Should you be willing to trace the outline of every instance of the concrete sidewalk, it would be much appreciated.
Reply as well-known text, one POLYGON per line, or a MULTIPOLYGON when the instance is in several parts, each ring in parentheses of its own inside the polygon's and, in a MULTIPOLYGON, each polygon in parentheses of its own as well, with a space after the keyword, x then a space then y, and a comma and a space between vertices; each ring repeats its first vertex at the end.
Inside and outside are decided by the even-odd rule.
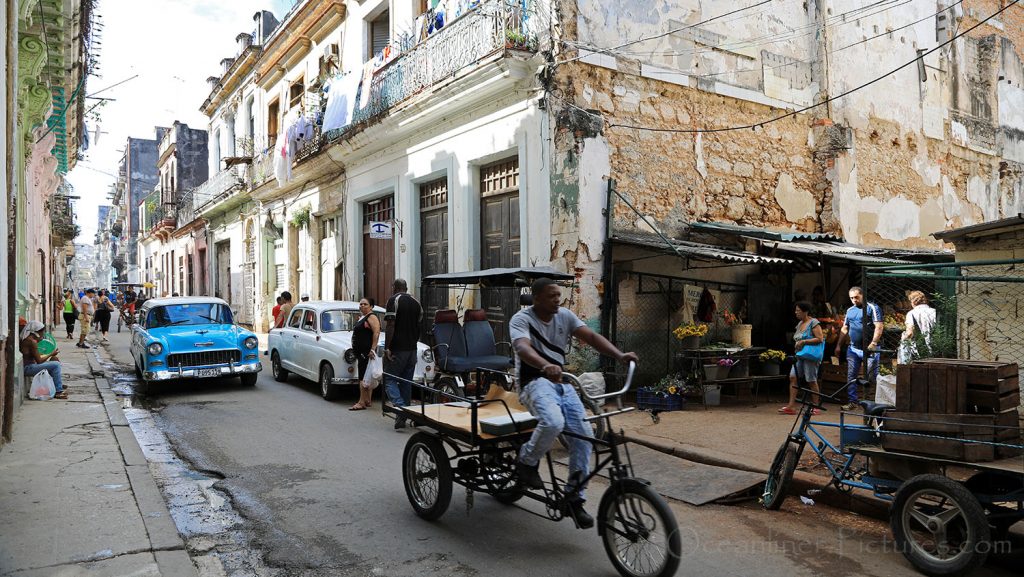
POLYGON ((15 419, 13 441, 0 449, 0 479, 4 479, 4 489, 0 494, 0 507, 5 521, 0 526, 0 576, 26 577, 64 575, 195 577, 197 573, 171 518, 140 447, 127 423, 120 402, 99 370, 99 356, 107 353, 102 349, 77 349, 72 341, 59 339, 65 387, 69 390, 69 400, 25 401, 15 419))

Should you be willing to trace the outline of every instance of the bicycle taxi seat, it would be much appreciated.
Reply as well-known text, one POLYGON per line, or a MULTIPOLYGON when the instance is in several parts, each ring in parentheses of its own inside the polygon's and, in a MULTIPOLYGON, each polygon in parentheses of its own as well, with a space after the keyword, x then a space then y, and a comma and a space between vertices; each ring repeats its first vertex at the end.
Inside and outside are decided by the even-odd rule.
POLYGON ((466 310, 464 327, 458 323, 458 316, 455 310, 445 309, 436 311, 432 332, 435 343, 434 348, 439 370, 449 373, 465 373, 481 368, 504 371, 512 367, 512 361, 509 356, 497 354, 493 331, 483 309, 466 310))
POLYGON ((886 411, 895 409, 894 405, 883 403, 877 403, 869 401, 860 401, 858 404, 863 408, 864 414, 868 416, 879 417, 883 416, 886 411))

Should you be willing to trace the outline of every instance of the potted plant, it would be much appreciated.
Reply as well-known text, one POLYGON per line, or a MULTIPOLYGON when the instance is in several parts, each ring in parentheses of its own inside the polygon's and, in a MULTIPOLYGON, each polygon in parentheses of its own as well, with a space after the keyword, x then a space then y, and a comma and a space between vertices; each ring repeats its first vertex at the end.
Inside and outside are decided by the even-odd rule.
POLYGON ((649 410, 668 411, 681 410, 685 402, 682 395, 686 382, 682 375, 675 374, 665 376, 655 384, 637 389, 637 404, 639 408, 649 410))
POLYGON ((786 356, 783 351, 773 349, 769 349, 759 354, 758 358, 761 362, 762 372, 764 376, 779 376, 781 363, 785 360, 786 356))
POLYGON ((717 363, 718 371, 718 379, 724 379, 729 378, 729 373, 735 364, 736 366, 736 360, 728 357, 724 357, 719 359, 717 363))
POLYGON ((731 328, 731 339, 733 343, 748 349, 752 344, 751 335, 752 329, 752 325, 744 323, 744 312, 742 309, 735 312, 727 308, 721 311, 721 316, 726 325, 731 328))
POLYGON ((691 322, 681 324, 672 331, 676 338, 682 341, 682 349, 698 349, 700 346, 700 339, 708 333, 708 325, 691 322))

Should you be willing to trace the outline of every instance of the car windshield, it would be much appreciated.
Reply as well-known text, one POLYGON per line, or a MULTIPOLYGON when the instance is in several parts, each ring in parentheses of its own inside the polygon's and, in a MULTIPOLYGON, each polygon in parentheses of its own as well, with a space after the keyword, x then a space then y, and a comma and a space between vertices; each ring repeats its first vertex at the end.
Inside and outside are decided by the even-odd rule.
POLYGON ((321 331, 325 333, 343 331, 351 331, 358 321, 362 316, 358 311, 352 310, 329 310, 321 313, 321 331))
POLYGON ((147 323, 147 328, 155 328, 171 326, 217 324, 232 324, 233 320, 229 309, 226 305, 218 303, 187 303, 154 307, 148 314, 147 323))

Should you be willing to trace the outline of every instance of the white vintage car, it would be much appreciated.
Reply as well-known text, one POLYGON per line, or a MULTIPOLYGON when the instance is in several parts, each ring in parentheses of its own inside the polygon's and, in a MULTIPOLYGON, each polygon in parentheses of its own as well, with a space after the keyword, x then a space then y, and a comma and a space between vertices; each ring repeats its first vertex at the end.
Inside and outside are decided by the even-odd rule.
MULTIPOLYGON (((270 355, 273 377, 280 382, 285 382, 291 372, 319 383, 322 397, 327 400, 337 399, 340 385, 358 385, 358 369, 355 355, 352 349, 352 329, 361 317, 357 302, 347 301, 310 301, 297 303, 292 310, 283 328, 271 329, 268 339, 268 351, 270 355)), ((432 354, 427 345, 420 341, 414 380, 418 382, 432 382, 436 374, 432 354)), ((383 317, 386 309, 378 306, 373 309, 381 321, 381 333, 378 344, 378 354, 382 354, 385 337, 383 317)))

